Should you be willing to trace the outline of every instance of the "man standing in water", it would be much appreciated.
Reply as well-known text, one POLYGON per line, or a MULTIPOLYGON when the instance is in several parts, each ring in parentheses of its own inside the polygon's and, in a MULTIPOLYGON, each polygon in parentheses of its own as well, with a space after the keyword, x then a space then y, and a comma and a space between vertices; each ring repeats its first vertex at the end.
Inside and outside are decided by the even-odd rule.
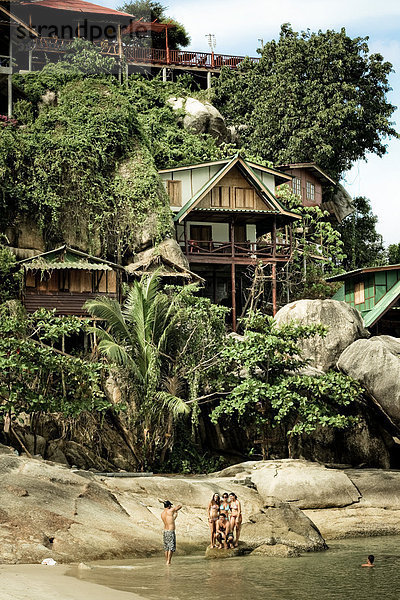
POLYGON ((164 526, 163 538, 165 555, 166 559, 166 564, 169 565, 171 564, 172 554, 176 549, 175 520, 176 520, 178 511, 183 507, 180 503, 174 507, 170 501, 164 501, 164 509, 161 514, 161 518, 163 522, 164 526))

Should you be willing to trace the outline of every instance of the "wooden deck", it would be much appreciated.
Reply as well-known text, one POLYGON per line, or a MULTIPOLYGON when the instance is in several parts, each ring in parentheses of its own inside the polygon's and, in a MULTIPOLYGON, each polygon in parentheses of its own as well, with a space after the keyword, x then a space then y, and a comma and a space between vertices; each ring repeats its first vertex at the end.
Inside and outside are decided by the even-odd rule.
MULTIPOLYGON (((219 71, 223 65, 231 69, 235 69, 245 60, 245 56, 240 56, 181 50, 175 50, 130 46, 111 41, 102 40, 93 42, 93 44, 101 49, 101 53, 106 56, 112 56, 118 59, 124 57, 128 65, 138 65, 160 67, 169 66, 184 69, 219 71)), ((33 53, 39 52, 48 54, 61 53, 66 52, 69 48, 71 40, 67 40, 48 37, 41 37, 33 42, 33 53)), ((248 58, 252 62, 258 62, 260 58, 248 58)))
POLYGON ((250 242, 224 242, 206 241, 188 240, 186 245, 181 245, 182 250, 190 263, 231 264, 253 264, 259 260, 266 263, 275 262, 286 262, 290 259, 291 253, 291 244, 277 244, 275 248, 273 244, 269 244, 265 243, 257 244, 250 242))

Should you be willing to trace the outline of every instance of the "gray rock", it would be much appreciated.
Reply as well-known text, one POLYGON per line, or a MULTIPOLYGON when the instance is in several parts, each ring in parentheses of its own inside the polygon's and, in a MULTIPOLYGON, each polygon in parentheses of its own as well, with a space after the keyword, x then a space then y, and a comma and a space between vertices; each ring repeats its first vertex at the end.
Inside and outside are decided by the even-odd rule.
POLYGON ((259 468, 254 471, 251 478, 256 485, 259 494, 264 498, 274 497, 302 509, 321 508, 347 506, 359 501, 360 495, 356 487, 342 471, 327 468, 317 463, 287 459, 289 460, 262 461, 259 468))
POLYGON ((325 549, 326 545, 324 540, 319 531, 312 521, 299 509, 286 503, 281 503, 274 507, 268 507, 259 513, 255 515, 250 516, 249 522, 243 524, 241 534, 241 539, 250 547, 255 549, 260 546, 280 544, 303 551, 316 551, 325 549))
POLYGON ((337 363, 338 367, 341 371, 359 381, 366 390, 369 396, 373 398, 380 407, 389 417, 398 428, 400 428, 400 340, 390 336, 377 336, 367 340, 363 339, 356 341, 343 351, 337 363))
POLYGON ((184 127, 196 134, 209 134, 216 139, 218 143, 231 142, 237 138, 236 130, 228 129, 224 119, 220 112, 211 104, 207 101, 203 102, 195 98, 190 97, 186 99, 182 98, 170 98, 168 102, 174 110, 183 110, 185 113, 183 120, 184 127))
POLYGON ((362 318, 359 312, 345 303, 330 299, 324 300, 310 300, 306 299, 293 302, 286 305, 277 312, 275 319, 279 326, 293 322, 303 325, 314 325, 320 323, 327 326, 328 330, 326 337, 317 336, 300 342, 299 345, 305 358, 309 359, 311 366, 326 372, 335 365, 343 350, 360 338, 369 338, 369 333, 364 327, 362 318))

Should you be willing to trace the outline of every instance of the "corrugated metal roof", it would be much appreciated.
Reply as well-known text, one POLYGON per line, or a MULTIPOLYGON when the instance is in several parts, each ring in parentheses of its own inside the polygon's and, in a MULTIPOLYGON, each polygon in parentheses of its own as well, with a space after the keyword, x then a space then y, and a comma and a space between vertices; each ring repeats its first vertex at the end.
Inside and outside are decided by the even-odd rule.
POLYGON ((400 270, 400 264, 393 265, 386 265, 371 267, 367 267, 358 269, 343 273, 343 274, 327 278, 326 281, 330 282, 335 281, 340 281, 350 279, 355 276, 363 274, 394 270, 400 270))
POLYGON ((364 323, 366 327, 370 327, 374 325, 383 315, 383 314, 393 306, 400 297, 400 281, 398 281, 379 301, 372 310, 369 311, 364 317, 364 323))
POLYGON ((74 12, 102 14, 133 18, 132 15, 109 8, 81 0, 37 0, 33 2, 22 2, 21 5, 28 5, 33 8, 34 6, 74 12))
POLYGON ((53 250, 38 254, 35 256, 20 260, 17 264, 23 265, 34 262, 49 263, 54 264, 53 260, 63 265, 67 263, 71 264, 82 263, 106 265, 110 266, 111 268, 125 270, 122 266, 107 260, 95 257, 64 244, 64 245, 53 250))
POLYGON ((97 264, 91 263, 87 261, 55 262, 49 261, 38 260, 36 261, 32 261, 28 263, 23 265, 24 270, 61 270, 70 269, 106 271, 111 271, 113 270, 109 265, 105 264, 97 264))

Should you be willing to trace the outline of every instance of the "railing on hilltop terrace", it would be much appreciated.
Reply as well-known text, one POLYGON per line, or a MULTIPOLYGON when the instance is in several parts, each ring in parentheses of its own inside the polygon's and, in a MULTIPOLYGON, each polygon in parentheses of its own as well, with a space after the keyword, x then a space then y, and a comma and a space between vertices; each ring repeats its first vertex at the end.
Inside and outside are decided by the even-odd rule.
MULTIPOLYGON (((119 45, 117 41, 102 40, 92 42, 95 46, 99 47, 103 55, 112 56, 116 58, 125 57, 128 64, 148 64, 171 66, 178 66, 199 69, 218 69, 224 66, 234 69, 245 60, 245 57, 239 56, 180 50, 162 49, 131 46, 125 44, 119 45)), ((53 37, 41 37, 34 41, 33 46, 33 51, 38 51, 60 53, 66 52, 70 48, 71 40, 67 39, 60 39, 53 37)), ((258 62, 260 58, 247 58, 252 62, 258 62)))

